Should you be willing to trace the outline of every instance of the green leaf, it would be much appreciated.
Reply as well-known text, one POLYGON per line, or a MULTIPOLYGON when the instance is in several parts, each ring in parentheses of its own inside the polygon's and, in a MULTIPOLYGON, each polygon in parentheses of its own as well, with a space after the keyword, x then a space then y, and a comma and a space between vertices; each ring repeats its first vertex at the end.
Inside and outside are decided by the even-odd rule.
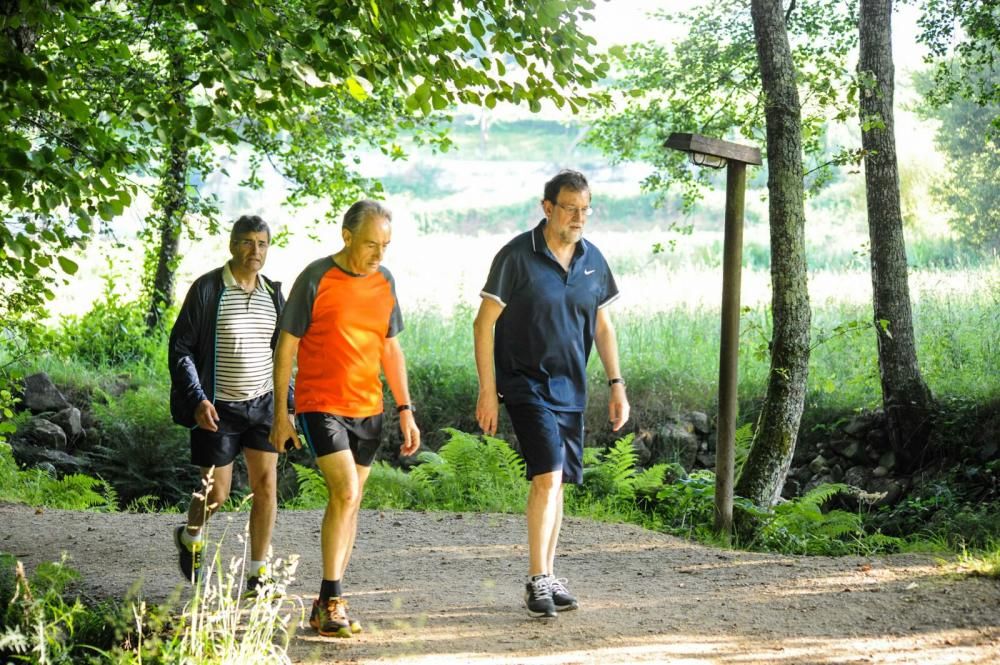
POLYGON ((70 275, 74 275, 78 270, 78 264, 68 258, 64 256, 60 255, 57 259, 60 266, 64 272, 70 275))
POLYGON ((369 97, 369 93, 356 76, 351 76, 346 79, 346 84, 348 91, 354 99, 360 102, 366 101, 369 97))
POLYGON ((89 119, 90 114, 90 110, 86 103, 80 99, 76 98, 69 98, 64 101, 62 105, 70 118, 78 122, 83 122, 89 119))
POLYGON ((207 132, 211 126, 213 115, 213 108, 209 106, 197 106, 193 108, 193 113, 195 117, 195 124, 197 132, 207 132))

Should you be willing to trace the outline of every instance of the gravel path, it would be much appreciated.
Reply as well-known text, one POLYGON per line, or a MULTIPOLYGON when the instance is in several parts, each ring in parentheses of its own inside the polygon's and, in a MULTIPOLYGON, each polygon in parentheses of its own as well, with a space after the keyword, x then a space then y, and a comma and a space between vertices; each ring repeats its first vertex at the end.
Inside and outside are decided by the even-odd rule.
MULTIPOLYGON (((296 631, 289 652, 296 663, 508 664, 709 663, 739 664, 1000 663, 1000 581, 958 577, 929 556, 847 557, 798 557, 714 549, 632 526, 566 519, 555 572, 568 579, 582 606, 553 620, 530 619, 522 607, 523 581, 527 561, 524 518, 514 515, 366 511, 362 514, 356 547, 344 586, 354 615, 365 623, 365 633, 350 640, 319 639, 307 626, 296 631)), ((179 515, 69 512, 0 504, 0 551, 17 555, 29 568, 67 553, 87 596, 121 598, 138 578, 146 600, 159 603, 180 587, 171 527, 181 522, 179 515)), ((319 511, 280 511, 274 542, 278 555, 300 554, 299 568, 289 588, 289 601, 307 607, 319 586, 319 511)), ((219 514, 211 523, 217 535, 227 523, 232 530, 222 546, 227 555, 235 552, 247 514, 219 514)))

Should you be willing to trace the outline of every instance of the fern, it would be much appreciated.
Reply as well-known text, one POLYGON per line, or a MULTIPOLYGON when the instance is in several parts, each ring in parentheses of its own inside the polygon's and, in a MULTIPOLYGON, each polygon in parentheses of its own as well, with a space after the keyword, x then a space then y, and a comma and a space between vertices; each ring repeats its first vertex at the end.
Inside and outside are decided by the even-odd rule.
POLYGON ((632 501, 635 496, 635 466, 638 458, 633 445, 634 434, 629 434, 614 443, 604 454, 597 465, 584 471, 584 485, 587 491, 596 498, 606 497, 614 501, 632 501))
POLYGON ((754 435, 751 423, 749 421, 735 430, 734 437, 734 477, 738 478, 742 470, 749 455, 749 452, 753 442, 754 435))
POLYGON ((416 509, 425 508, 427 493, 418 480, 412 473, 407 473, 384 462, 378 462, 373 465, 367 482, 365 486, 362 505, 367 508, 416 509))
POLYGON ((305 509, 311 509, 324 508, 328 501, 328 493, 326 483, 320 472, 316 469, 304 466, 296 463, 291 463, 296 474, 299 492, 293 499, 285 504, 288 508, 305 509))

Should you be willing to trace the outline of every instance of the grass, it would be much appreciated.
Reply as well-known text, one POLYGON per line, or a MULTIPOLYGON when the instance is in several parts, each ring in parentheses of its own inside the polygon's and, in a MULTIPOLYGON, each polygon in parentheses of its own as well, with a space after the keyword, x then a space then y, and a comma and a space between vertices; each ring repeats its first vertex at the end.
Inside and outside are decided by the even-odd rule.
MULTIPOLYGON (((718 309, 705 306, 682 306, 652 312, 635 309, 614 312, 623 373, 627 377, 636 423, 658 420, 661 415, 679 409, 713 412, 715 408, 718 362, 719 329, 718 309)), ((917 296, 913 310, 920 368, 935 395, 960 395, 971 401, 987 402, 998 395, 1000 368, 1000 265, 968 273, 965 279, 979 288, 963 289, 949 281, 949 272, 931 271, 916 276, 917 296)), ((832 299, 813 301, 811 358, 806 410, 822 413, 878 407, 880 403, 875 333, 870 323, 873 314, 868 303, 832 299)), ((415 401, 429 406, 421 412, 433 428, 450 426, 474 432, 472 416, 477 385, 472 357, 472 308, 460 307, 448 316, 434 311, 411 314, 401 341, 409 359, 411 381, 421 393, 415 401), (438 425, 437 414, 446 414, 449 420, 438 425)), ((769 304, 757 303, 746 306, 741 319, 739 386, 743 418, 752 419, 765 388, 769 362, 766 346, 771 334, 769 304)), ((603 372, 595 352, 590 365, 592 401, 587 425, 593 430, 603 420, 603 372)), ((830 289, 844 283, 844 275, 829 275, 830 289)), ((646 293, 655 288, 652 283, 631 285, 646 293)))

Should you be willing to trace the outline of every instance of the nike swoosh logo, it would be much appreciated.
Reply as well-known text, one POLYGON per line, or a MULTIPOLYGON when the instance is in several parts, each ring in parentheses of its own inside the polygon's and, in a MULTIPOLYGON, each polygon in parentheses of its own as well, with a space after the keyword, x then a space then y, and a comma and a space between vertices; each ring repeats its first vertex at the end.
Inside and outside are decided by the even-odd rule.
POLYGON ((584 274, 586 275, 590 275, 595 272, 596 269, 592 269, 590 270, 584 270, 584 274))

